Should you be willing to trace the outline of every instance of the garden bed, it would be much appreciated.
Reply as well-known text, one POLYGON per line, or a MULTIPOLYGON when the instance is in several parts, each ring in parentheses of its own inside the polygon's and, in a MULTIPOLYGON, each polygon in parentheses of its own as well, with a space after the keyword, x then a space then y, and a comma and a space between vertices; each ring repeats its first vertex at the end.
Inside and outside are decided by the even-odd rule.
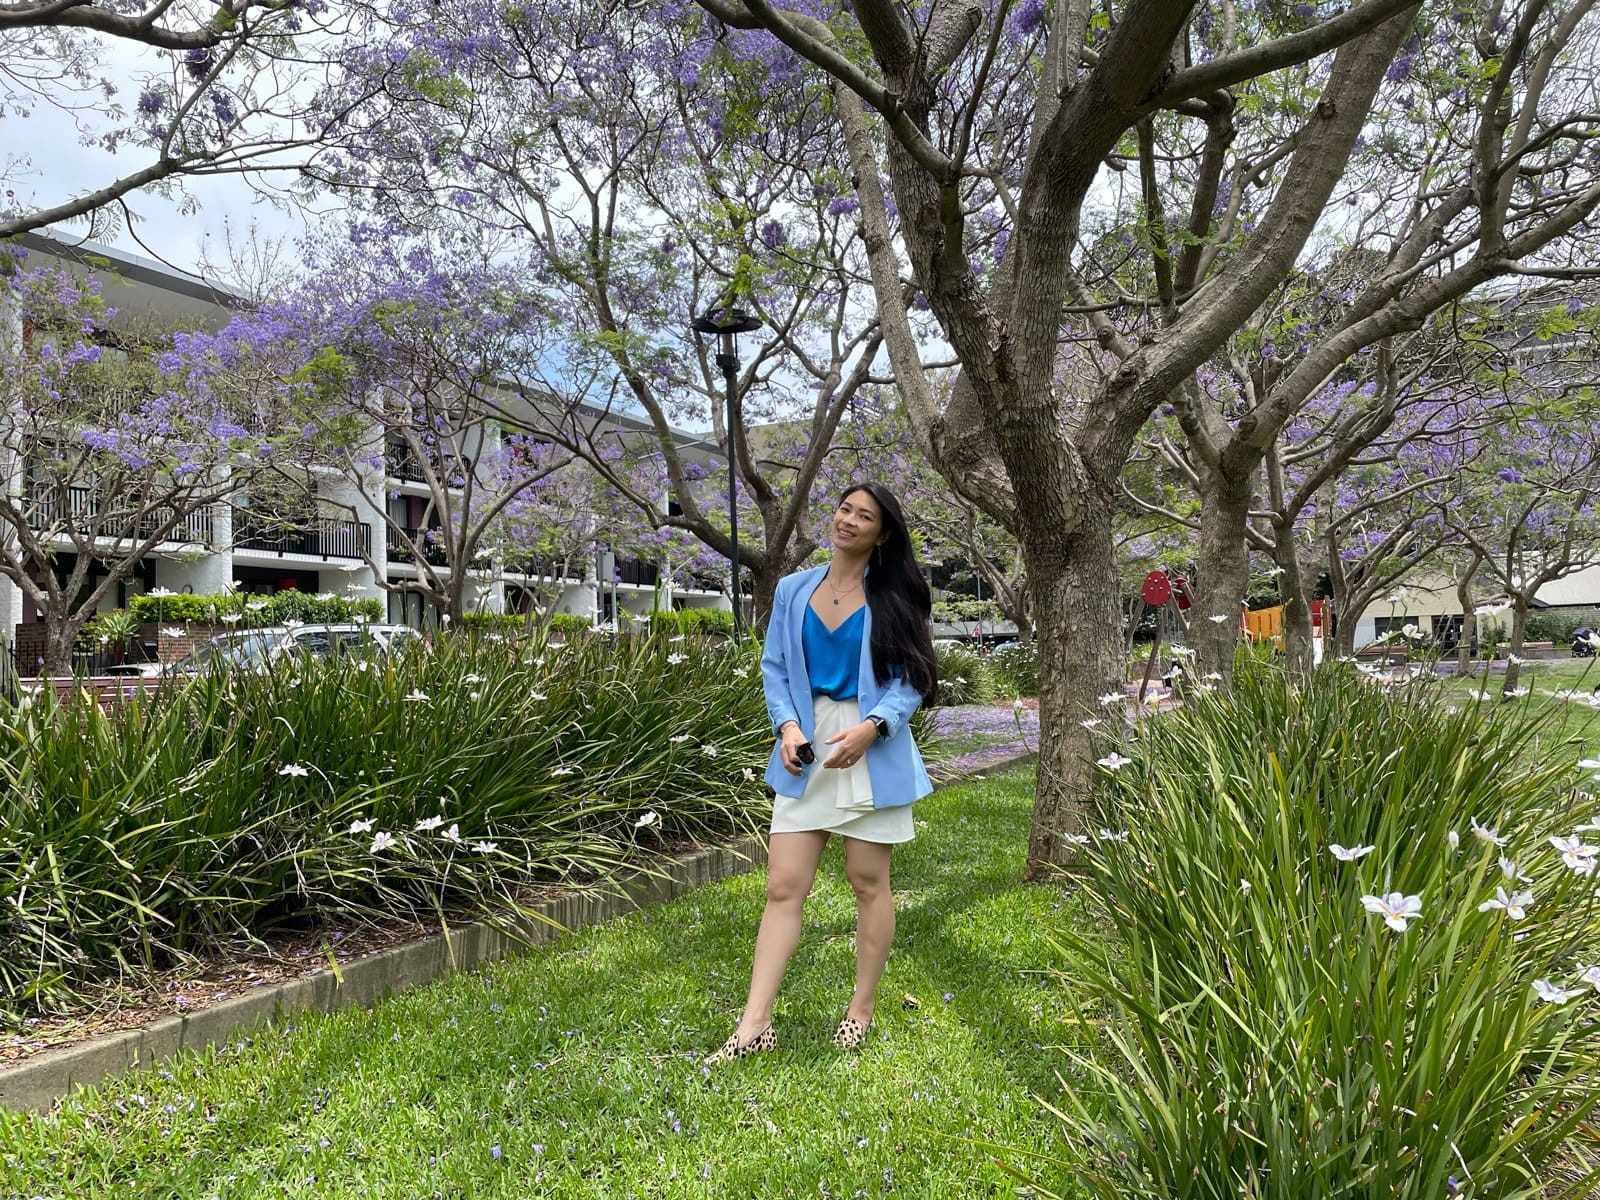
POLYGON ((859 1055, 839 1054, 827 1042, 849 990, 854 905, 838 848, 830 849, 808 908, 807 932, 780 997, 778 1052, 707 1073, 699 1060, 725 1036, 748 981, 749 942, 763 893, 760 877, 734 879, 522 956, 420 988, 368 1012, 304 1016, 206 1055, 187 1055, 163 1074, 140 1074, 76 1096, 48 1117, 5 1114, 0 1166, 8 1187, 52 1200, 151 1200, 164 1196, 346 1200, 375 1195, 582 1196, 736 1197, 798 1195, 945 1196, 1012 1195, 1017 1184, 997 1162, 1049 1169, 1030 1155, 1060 1152, 1054 1120, 1031 1097, 1058 1095, 1056 1046, 1080 1040, 1059 1025, 1058 984, 1036 969, 1051 959, 1050 930, 1079 913, 1058 891, 1019 883, 1033 779, 1026 775, 954 788, 926 801, 915 841, 895 854, 900 948, 891 958, 871 1039, 859 1055))
POLYGON ((450 640, 375 664, 363 661, 284 661, 267 674, 205 675, 128 697, 104 712, 88 690, 76 686, 0 714, 0 901, 13 915, 0 955, 0 1008, 19 1021, 75 1007, 83 990, 254 941, 270 929, 352 929, 363 923, 433 923, 441 912, 493 912, 514 896, 566 879, 596 877, 661 855, 666 847, 733 836, 758 827, 762 802, 753 787, 770 745, 755 663, 741 647, 710 649, 657 637, 615 649, 597 640, 562 648, 450 640))

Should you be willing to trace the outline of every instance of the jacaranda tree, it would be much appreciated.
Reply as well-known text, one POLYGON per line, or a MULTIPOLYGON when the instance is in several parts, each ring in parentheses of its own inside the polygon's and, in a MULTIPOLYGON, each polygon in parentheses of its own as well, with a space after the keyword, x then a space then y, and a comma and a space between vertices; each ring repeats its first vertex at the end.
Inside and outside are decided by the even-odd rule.
POLYGON ((335 236, 308 244, 304 271, 289 294, 238 316, 217 337, 239 361, 252 361, 275 375, 274 387, 324 412, 329 427, 324 459, 345 478, 349 517, 360 521, 375 510, 388 561, 408 562, 413 570, 403 577, 380 568, 378 546, 368 545, 362 553, 378 587, 419 593, 453 622, 474 608, 492 570, 490 551, 507 549, 500 523, 507 508, 523 502, 571 458, 529 430, 533 404, 516 382, 536 349, 526 337, 533 318, 517 264, 487 262, 462 244, 446 248, 426 238, 404 238, 355 222, 335 236), (424 485, 419 497, 384 494, 389 476, 424 485))
POLYGON ((132 224, 130 206, 141 191, 194 203, 186 183, 206 176, 244 176, 276 198, 292 197, 307 182, 298 174, 323 156, 355 110, 381 92, 381 72, 364 71, 365 84, 352 83, 333 48, 374 17, 373 7, 360 3, 286 3, 281 0, 154 0, 62 2, 55 0, 22 0, 0 6, 0 106, 8 123, 50 109, 69 119, 85 145, 113 154, 118 164, 106 180, 70 192, 59 185, 74 182, 66 172, 39 173, 44 164, 15 149, 0 159, 0 238, 63 221, 86 218, 95 237, 132 224))
POLYGON ((742 512, 740 562, 752 577, 756 612, 765 614, 776 581, 814 551, 818 482, 837 431, 864 386, 885 375, 841 136, 825 83, 803 70, 794 53, 747 54, 764 37, 730 45, 694 6, 539 1, 507 7, 467 0, 394 4, 394 29, 373 69, 390 76, 389 101, 368 113, 345 158, 317 172, 379 218, 404 225, 488 230, 528 264, 544 348, 530 378, 549 394, 586 402, 548 413, 543 435, 585 460, 656 527, 686 531, 725 556, 731 551, 726 498, 705 487, 672 428, 709 429, 714 449, 734 458, 742 512), (647 493, 616 471, 612 426, 595 408, 643 419, 649 432, 631 450, 658 456, 668 487, 647 493), (731 422, 716 340, 691 334, 693 320, 734 307, 751 312, 763 328, 742 338, 731 422))
MULTIPOLYGON (((887 0, 793 7, 757 0, 700 0, 702 8, 730 26, 759 30, 804 56, 834 87, 887 347, 917 436, 951 483, 1016 530, 1025 552, 1041 646, 1042 742, 1039 797, 1028 855, 1034 870, 1068 860, 1094 758, 1079 717, 1122 679, 1113 532, 1117 481, 1150 413, 1172 402, 1224 492, 1200 544, 1212 582, 1201 615, 1234 614, 1247 572, 1242 523, 1254 470, 1280 427, 1344 362, 1507 270, 1565 270, 1574 232, 1600 198, 1587 142, 1594 128, 1592 3, 1469 5, 1364 0, 1348 5, 1253 6, 1137 0, 1098 9, 1083 0, 986 4, 974 0, 909 9, 887 0), (1193 393, 1193 378, 1299 270, 1316 237, 1333 237, 1343 181, 1395 138, 1397 154, 1371 220, 1380 254, 1342 296, 1316 297, 1328 310, 1245 411, 1213 414, 1193 393), (961 367, 951 404, 940 409, 921 374, 915 335, 904 320, 907 282, 926 299, 961 367), (1431 80, 1425 92, 1403 87, 1420 73, 1431 80), (1005 240, 996 264, 993 230, 1005 240)), ((1222 659, 1228 623, 1219 621, 1211 658, 1222 659)))
POLYGON ((215 519, 252 481, 282 488, 285 467, 311 459, 323 438, 317 406, 267 385, 207 334, 146 329, 118 320, 95 281, 61 269, 20 266, 0 278, 0 515, 0 570, 36 607, 48 638, 41 662, 21 664, 23 670, 57 675, 69 669, 74 641, 85 622, 142 563, 157 555, 207 555, 225 547, 223 522, 215 519))

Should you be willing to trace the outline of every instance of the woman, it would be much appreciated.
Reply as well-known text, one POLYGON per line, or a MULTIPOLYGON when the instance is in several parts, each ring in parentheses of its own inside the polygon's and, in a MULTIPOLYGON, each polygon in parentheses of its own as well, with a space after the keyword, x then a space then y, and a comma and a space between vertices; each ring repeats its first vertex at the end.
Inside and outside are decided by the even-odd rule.
POLYGON ((767 902, 757 937, 749 996, 738 1027, 708 1064, 775 1049, 772 1008, 784 971, 800 937, 803 904, 831 833, 845 838, 846 872, 858 900, 856 983, 849 1008, 834 1034, 834 1043, 845 1050, 861 1045, 872 1022, 876 991, 893 940, 895 917, 889 876, 892 845, 913 838, 912 803, 932 790, 927 774, 907 726, 912 713, 936 691, 937 673, 930 628, 931 596, 915 561, 899 502, 887 489, 860 483, 847 489, 831 518, 832 561, 783 578, 776 590, 762 664, 768 712, 778 739, 765 778, 776 793, 769 847, 767 902))

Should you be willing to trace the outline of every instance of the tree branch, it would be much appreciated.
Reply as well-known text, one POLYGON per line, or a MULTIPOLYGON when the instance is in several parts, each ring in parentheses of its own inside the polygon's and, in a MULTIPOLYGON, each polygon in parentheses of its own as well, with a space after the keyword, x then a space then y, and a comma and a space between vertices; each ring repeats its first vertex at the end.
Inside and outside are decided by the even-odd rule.
POLYGON ((1366 34, 1401 12, 1408 12, 1407 25, 1418 7, 1417 0, 1364 0, 1339 15, 1303 31, 1249 47, 1176 72, 1142 109, 1141 115, 1174 105, 1175 101, 1199 97, 1297 63, 1305 62, 1366 34))

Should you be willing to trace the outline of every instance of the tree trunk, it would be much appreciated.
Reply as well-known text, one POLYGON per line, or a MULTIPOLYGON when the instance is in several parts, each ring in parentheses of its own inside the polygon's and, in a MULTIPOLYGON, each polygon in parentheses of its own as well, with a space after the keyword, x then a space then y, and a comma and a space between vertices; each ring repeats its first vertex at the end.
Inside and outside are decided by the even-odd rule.
MULTIPOLYGON (((752 631, 764 635, 772 610, 776 586, 778 582, 786 572, 780 566, 752 572, 753 602, 752 631)), ((769 562, 778 562, 777 555, 769 555, 769 562)))
POLYGON ((1123 693, 1125 672, 1121 649, 1118 577, 1115 568, 1109 496, 1085 504, 1084 519, 1063 538, 1046 530, 1024 529, 1040 669, 1040 742, 1037 795, 1029 840, 1026 878, 1034 879, 1074 863, 1073 845, 1065 839, 1082 831, 1094 780, 1094 762, 1106 728, 1118 728, 1124 715, 1120 705, 1109 710, 1098 699, 1109 692, 1123 693), (1096 735, 1080 723, 1091 716, 1106 720, 1096 735))
POLYGON ((457 628, 462 628, 462 620, 465 610, 464 594, 468 583, 466 571, 458 568, 454 562, 451 565, 451 575, 444 594, 443 615, 445 622, 457 628))
POLYGON ((72 674, 72 656, 75 642, 84 622, 84 618, 59 617, 47 612, 44 617, 47 639, 43 663, 39 670, 41 676, 57 677, 68 676, 72 674))
POLYGON ((1356 629, 1356 623, 1354 619, 1346 619, 1340 616, 1333 648, 1337 658, 1348 658, 1354 655, 1354 641, 1356 629))
POLYGON ((1274 563, 1279 569, 1280 596, 1283 603, 1283 636, 1287 667, 1291 680, 1301 684, 1309 678, 1315 663, 1313 626, 1304 573, 1293 540, 1293 529, 1291 525, 1283 528, 1274 527, 1273 550, 1274 563))
POLYGON ((1458 674, 1465 676, 1470 673, 1472 664, 1472 646, 1476 639, 1478 619, 1474 609, 1472 595, 1476 572, 1479 560, 1475 560, 1472 565, 1462 576, 1457 585, 1457 597, 1463 613, 1457 649, 1458 674))
POLYGON ((1026 613, 1020 611, 1011 617, 1017 629, 1017 643, 1024 646, 1031 644, 1034 639, 1034 625, 1026 613))
POLYGON ((1514 594, 1513 599, 1512 621, 1506 674, 1502 689, 1502 696, 1510 696, 1516 688, 1520 665, 1520 657, 1523 649, 1531 597, 1526 594, 1514 594))
POLYGON ((1221 470, 1206 469, 1201 476, 1202 507, 1197 555, 1199 575, 1195 612, 1191 620, 1190 637, 1197 652, 1197 668, 1201 674, 1217 673, 1230 681, 1238 633, 1241 601, 1248 584, 1248 553, 1246 549, 1246 531, 1251 495, 1251 476, 1238 477, 1221 470))

